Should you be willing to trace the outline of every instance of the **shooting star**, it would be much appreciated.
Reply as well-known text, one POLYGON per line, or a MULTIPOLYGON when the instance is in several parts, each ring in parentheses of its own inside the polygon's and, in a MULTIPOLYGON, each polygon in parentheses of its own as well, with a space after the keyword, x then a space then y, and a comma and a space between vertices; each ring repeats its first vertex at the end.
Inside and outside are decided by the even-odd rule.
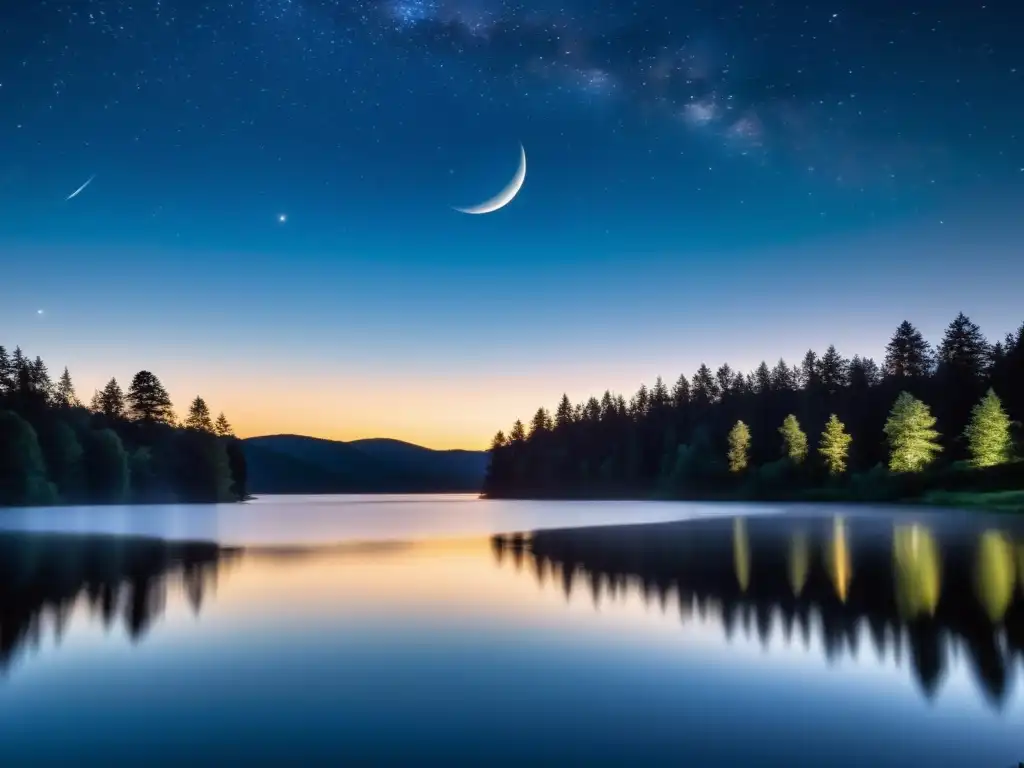
POLYGON ((66 198, 66 201, 70 200, 74 198, 80 194, 93 180, 95 177, 95 173, 83 184, 66 198))

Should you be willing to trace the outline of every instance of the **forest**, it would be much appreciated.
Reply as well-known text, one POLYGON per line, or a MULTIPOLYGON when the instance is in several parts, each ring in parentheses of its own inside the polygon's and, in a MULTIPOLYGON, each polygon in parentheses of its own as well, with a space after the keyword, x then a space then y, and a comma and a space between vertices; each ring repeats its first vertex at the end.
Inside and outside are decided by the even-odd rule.
POLYGON ((77 396, 67 367, 54 382, 41 357, 30 358, 17 346, 11 354, 0 345, 0 506, 33 506, 62 504, 195 503, 243 501, 246 497, 246 465, 241 446, 223 412, 214 420, 203 397, 195 396, 183 421, 178 421, 167 391, 156 375, 144 369, 135 374, 126 392, 113 377, 84 407, 77 396))
POLYGON ((1016 498, 1024 488, 1020 425, 1024 417, 1024 325, 993 343, 961 312, 947 327, 941 340, 934 348, 908 320, 900 324, 888 342, 881 365, 863 356, 844 357, 833 345, 820 354, 810 349, 798 364, 763 362, 747 375, 724 363, 715 370, 703 363, 692 377, 681 375, 670 388, 659 377, 652 387, 642 384, 630 399, 611 392, 574 404, 564 394, 553 414, 541 406, 527 425, 517 420, 509 433, 499 432, 493 440, 484 491, 486 497, 873 500, 940 500, 975 494, 1016 498))

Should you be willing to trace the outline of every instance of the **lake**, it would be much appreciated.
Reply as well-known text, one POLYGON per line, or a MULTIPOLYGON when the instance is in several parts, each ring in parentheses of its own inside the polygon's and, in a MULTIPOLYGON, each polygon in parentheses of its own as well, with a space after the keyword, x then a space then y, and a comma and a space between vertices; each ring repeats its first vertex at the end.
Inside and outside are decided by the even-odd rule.
POLYGON ((1024 750, 1024 519, 940 510, 829 505, 483 501, 467 496, 404 497, 267 497, 239 506, 0 510, 0 764, 494 764, 874 766, 1016 766, 1024 750))

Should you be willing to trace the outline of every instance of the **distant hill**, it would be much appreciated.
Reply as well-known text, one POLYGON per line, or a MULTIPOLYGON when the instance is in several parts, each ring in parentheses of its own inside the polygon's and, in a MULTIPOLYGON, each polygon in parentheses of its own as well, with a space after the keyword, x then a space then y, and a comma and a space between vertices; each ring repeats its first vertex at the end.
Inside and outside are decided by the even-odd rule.
POLYGON ((248 486, 251 493, 378 493, 477 492, 481 490, 488 461, 487 452, 459 450, 437 451, 401 441, 381 438, 345 442, 295 435, 271 435, 244 439, 242 443, 248 466, 248 486))

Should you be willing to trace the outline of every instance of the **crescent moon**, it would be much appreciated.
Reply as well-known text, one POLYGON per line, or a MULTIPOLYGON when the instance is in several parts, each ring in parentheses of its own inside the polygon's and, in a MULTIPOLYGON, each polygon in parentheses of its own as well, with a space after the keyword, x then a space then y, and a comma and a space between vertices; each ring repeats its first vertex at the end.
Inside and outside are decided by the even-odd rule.
POLYGON ((464 208, 453 208, 457 211, 468 214, 484 214, 496 211, 507 205, 517 194, 525 181, 526 173, 526 157, 525 150, 520 143, 520 163, 515 175, 508 185, 500 192, 490 199, 475 206, 464 208))

